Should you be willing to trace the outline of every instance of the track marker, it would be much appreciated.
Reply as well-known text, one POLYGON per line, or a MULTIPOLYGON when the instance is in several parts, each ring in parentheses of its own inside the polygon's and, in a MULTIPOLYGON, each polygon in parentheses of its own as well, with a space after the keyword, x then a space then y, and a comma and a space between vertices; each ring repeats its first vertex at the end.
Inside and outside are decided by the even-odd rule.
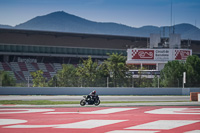
POLYGON ((49 127, 56 128, 65 128, 80 129, 90 129, 103 126, 107 126, 108 125, 117 123, 126 121, 128 120, 85 120, 87 121, 83 121, 72 123, 64 124, 48 125, 20 125, 6 126, 2 128, 45 128, 49 127))
POLYGON ((94 128, 108 125, 117 123, 126 121, 128 120, 85 120, 87 121, 83 121, 74 123, 66 124, 56 127, 57 128, 71 128, 78 129, 76 128, 85 129, 90 129, 94 128))
POLYGON ((42 112, 55 111, 55 109, 0 109, 0 114, 9 114, 22 113, 31 113, 42 112), (5 112, 7 111, 14 111, 12 112, 5 112))
POLYGON ((120 112, 125 111, 136 109, 138 108, 107 108, 109 109, 95 110, 97 111, 83 112, 48 112, 43 114, 67 114, 72 113, 87 114, 108 114, 120 112))
POLYGON ((0 119, 0 125, 4 125, 17 124, 26 123, 27 121, 27 120, 13 119, 0 119))
POLYGON ((200 130, 192 130, 194 131, 183 132, 186 133, 200 133, 200 130))
POLYGON ((113 130, 115 131, 105 132, 108 133, 155 133, 160 131, 148 131, 134 130, 113 130))
POLYGON ((183 126, 191 124, 198 122, 200 122, 200 121, 194 120, 160 120, 152 122, 139 125, 127 128, 125 129, 154 129, 163 130, 167 130, 183 126))
POLYGON ((200 114, 200 108, 161 108, 159 109, 158 109, 147 111, 144 113, 155 114, 188 114, 193 115, 200 114))

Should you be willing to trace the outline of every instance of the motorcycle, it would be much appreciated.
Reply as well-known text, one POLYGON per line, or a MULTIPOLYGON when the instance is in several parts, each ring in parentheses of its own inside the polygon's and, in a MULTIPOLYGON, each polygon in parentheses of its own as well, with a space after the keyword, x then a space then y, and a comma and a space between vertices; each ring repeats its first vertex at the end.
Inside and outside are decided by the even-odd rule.
POLYGON ((99 95, 95 95, 93 98, 91 97, 88 98, 87 96, 83 96, 84 100, 83 98, 80 102, 80 105, 83 106, 87 104, 89 105, 93 105, 98 106, 100 104, 100 100, 98 96, 99 95))

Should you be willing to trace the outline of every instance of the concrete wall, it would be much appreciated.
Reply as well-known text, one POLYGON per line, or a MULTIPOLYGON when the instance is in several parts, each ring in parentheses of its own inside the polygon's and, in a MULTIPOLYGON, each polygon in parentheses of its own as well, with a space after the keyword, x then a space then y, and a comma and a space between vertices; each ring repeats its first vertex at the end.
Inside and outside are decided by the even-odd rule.
POLYGON ((90 88, 66 87, 23 87, 0 87, 0 95, 85 95, 89 93, 93 90, 96 90, 98 95, 190 95, 190 92, 200 92, 200 88, 113 88, 90 88))

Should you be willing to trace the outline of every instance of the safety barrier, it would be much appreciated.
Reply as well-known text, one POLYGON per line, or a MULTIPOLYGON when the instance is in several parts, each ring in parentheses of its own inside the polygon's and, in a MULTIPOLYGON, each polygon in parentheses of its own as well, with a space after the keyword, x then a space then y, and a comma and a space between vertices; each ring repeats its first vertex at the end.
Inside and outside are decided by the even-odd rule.
POLYGON ((62 87, 0 87, 0 95, 83 95, 87 94, 93 90, 96 90, 99 95, 190 95, 191 92, 200 92, 200 88, 118 88, 112 87, 108 88, 104 87, 62 87))

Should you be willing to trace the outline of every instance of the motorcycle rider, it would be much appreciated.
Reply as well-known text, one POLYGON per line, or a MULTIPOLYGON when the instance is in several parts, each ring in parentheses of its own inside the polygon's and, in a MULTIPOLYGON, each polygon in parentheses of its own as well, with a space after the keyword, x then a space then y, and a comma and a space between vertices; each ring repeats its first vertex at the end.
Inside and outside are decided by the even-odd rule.
POLYGON ((94 90, 87 95, 88 96, 82 96, 85 98, 80 101, 80 105, 83 106, 87 104, 89 105, 93 105, 98 106, 100 104, 100 100, 98 96, 99 95, 97 95, 95 90, 94 90))
POLYGON ((91 92, 90 93, 87 97, 87 100, 89 98, 91 100, 96 100, 94 98, 96 94, 96 91, 94 90, 91 92))

